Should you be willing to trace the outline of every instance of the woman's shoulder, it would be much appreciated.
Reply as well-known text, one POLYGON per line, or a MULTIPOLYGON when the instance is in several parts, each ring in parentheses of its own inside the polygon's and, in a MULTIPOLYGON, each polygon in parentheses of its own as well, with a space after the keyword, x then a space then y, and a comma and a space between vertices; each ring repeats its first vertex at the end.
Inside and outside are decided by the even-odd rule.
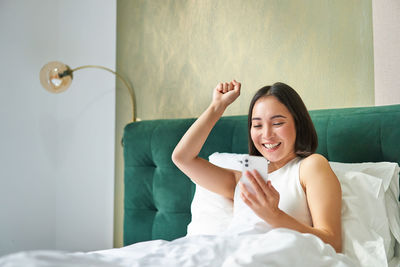
POLYGON ((317 167, 323 165, 329 164, 328 160, 322 155, 317 153, 315 153, 305 157, 302 161, 302 165, 304 165, 308 167, 317 167))
POLYGON ((300 180, 304 181, 313 177, 320 176, 317 174, 322 174, 333 173, 331 169, 330 165, 328 161, 323 155, 315 153, 303 159, 300 166, 300 180))

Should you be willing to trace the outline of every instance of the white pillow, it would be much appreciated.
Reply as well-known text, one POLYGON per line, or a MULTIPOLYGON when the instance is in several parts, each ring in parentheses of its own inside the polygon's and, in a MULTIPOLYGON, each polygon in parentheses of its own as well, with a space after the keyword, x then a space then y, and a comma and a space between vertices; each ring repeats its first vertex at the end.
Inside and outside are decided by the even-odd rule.
MULTIPOLYGON (((390 260, 394 253, 394 242, 400 242, 400 217, 398 197, 399 193, 399 168, 397 163, 382 162, 378 163, 366 163, 354 164, 330 162, 331 167, 338 177, 342 187, 342 206, 343 252, 358 259, 362 263, 368 263, 367 266, 371 266, 375 263, 382 263, 384 259, 390 260)), ((188 235, 197 234, 218 234, 227 228, 233 215, 233 202, 196 185, 196 190, 192 205, 192 221, 188 226, 188 235)), ((209 162, 221 167, 241 171, 240 161, 244 154, 220 153, 215 153, 209 156, 209 162)))
POLYGON ((386 210, 382 180, 376 177, 356 171, 344 171, 336 169, 334 171, 340 181, 342 189, 342 223, 343 253, 354 259, 358 260, 361 266, 385 266, 390 253, 393 258, 393 249, 390 251, 390 246, 394 246, 391 241, 391 237, 388 219, 386 210))
POLYGON ((363 266, 380 266, 393 258, 394 254, 395 243, 400 242, 400 217, 398 197, 399 195, 399 167, 397 163, 384 162, 374 163, 344 163, 330 162, 331 167, 337 176, 341 184, 342 190, 342 225, 343 247, 344 253, 357 258, 363 266))
MULTIPOLYGON (((192 221, 189 224, 187 230, 187 235, 206 234, 219 234, 228 227, 233 216, 233 201, 208 190, 196 184, 196 191, 191 206, 192 221)), ((209 161, 215 165, 225 168, 241 171, 241 165, 239 161, 243 158, 243 154, 221 153, 217 152, 209 156, 209 161)))
POLYGON ((400 204, 398 200, 399 194, 399 175, 400 169, 398 164, 390 162, 366 163, 344 163, 330 162, 331 167, 335 172, 340 170, 345 172, 350 171, 356 171, 360 172, 382 179, 385 195, 385 203, 389 222, 391 231, 397 241, 400 242, 400 204))

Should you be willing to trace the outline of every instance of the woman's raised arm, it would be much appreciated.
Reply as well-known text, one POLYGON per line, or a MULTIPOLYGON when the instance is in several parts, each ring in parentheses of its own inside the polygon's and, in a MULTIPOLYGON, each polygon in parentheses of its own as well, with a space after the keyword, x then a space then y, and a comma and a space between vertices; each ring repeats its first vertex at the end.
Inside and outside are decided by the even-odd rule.
POLYGON ((225 110, 231 103, 235 101, 240 94, 241 84, 234 80, 229 83, 221 83, 217 85, 213 92, 213 99, 210 105, 188 130, 177 145, 172 154, 172 159, 176 166, 197 184, 209 190, 229 198, 233 198, 234 191, 237 180, 241 177, 241 172, 221 168, 216 166, 201 158, 198 155, 213 127, 223 114, 225 110))

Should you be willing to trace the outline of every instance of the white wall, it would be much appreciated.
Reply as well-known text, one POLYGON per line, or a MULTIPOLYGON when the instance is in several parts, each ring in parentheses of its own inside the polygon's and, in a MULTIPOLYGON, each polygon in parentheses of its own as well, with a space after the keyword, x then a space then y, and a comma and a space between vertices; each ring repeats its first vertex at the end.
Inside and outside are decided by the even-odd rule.
POLYGON ((400 0, 387 0, 383 1, 379 0, 372 0, 373 14, 374 56, 375 100, 375 104, 377 105, 400 104, 400 81, 399 77, 400 65, 400 0))
POLYGON ((97 68, 75 71, 72 86, 67 92, 57 95, 51 94, 41 88, 38 76, 41 67, 50 60, 59 60, 73 67, 89 64, 97 64, 115 69, 116 11, 116 2, 107 0, 35 0, 0 0, 0 204, 0 255, 22 250, 43 249, 56 249, 76 251, 84 251, 111 248, 113 243, 114 142, 115 130, 115 76, 97 68))

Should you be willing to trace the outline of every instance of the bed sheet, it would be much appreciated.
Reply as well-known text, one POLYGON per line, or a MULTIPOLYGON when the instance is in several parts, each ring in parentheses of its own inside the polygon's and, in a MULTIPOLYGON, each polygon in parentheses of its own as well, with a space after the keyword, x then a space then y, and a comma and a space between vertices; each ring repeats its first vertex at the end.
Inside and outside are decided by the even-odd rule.
POLYGON ((14 254, 0 259, 0 266, 12 267, 17 266, 33 266, 37 267, 52 266, 161 266, 197 266, 221 266, 225 267, 246 266, 256 267, 261 266, 338 266, 359 266, 344 254, 336 253, 333 248, 314 235, 310 234, 304 234, 288 229, 279 228, 263 233, 228 235, 205 235, 187 236, 171 241, 156 240, 138 243, 123 248, 85 253, 70 253, 50 251, 27 252, 14 254))

